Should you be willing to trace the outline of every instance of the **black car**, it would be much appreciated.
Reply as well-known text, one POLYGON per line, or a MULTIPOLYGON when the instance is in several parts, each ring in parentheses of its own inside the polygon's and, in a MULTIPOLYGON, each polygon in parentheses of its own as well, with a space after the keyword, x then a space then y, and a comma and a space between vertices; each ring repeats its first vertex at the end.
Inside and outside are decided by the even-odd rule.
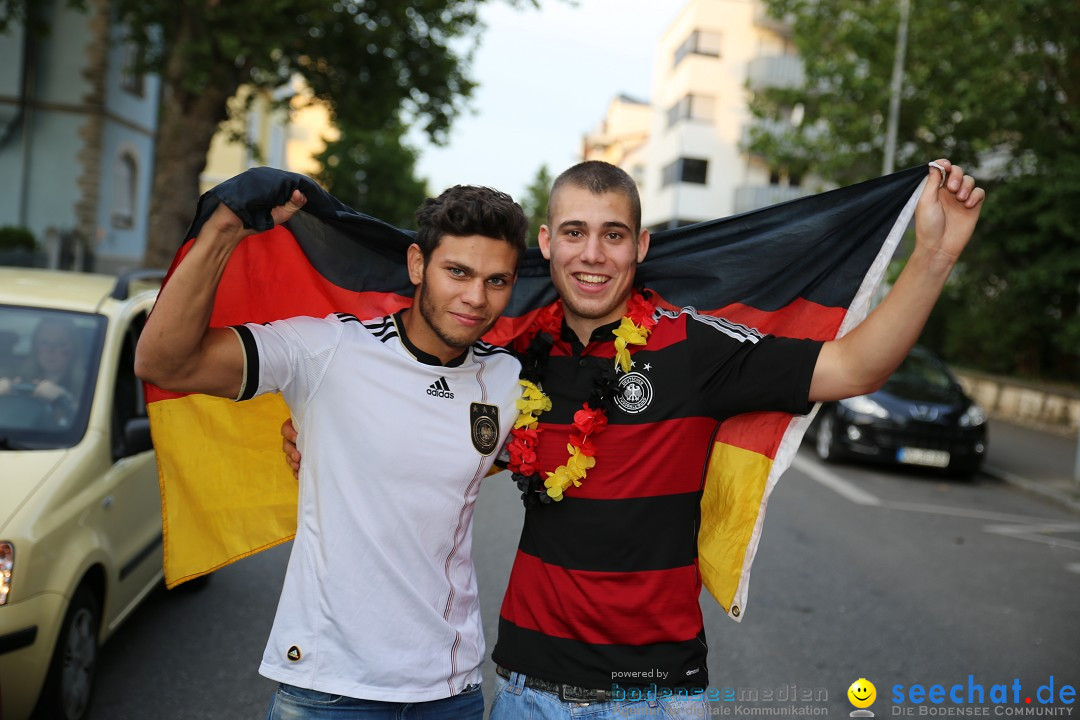
POLYGON ((979 470, 987 448, 986 413, 968 397, 943 362, 926 349, 916 346, 881 389, 873 393, 822 405, 808 433, 819 457, 826 462, 842 458, 861 458, 884 463, 939 468, 958 476, 970 476, 979 470))

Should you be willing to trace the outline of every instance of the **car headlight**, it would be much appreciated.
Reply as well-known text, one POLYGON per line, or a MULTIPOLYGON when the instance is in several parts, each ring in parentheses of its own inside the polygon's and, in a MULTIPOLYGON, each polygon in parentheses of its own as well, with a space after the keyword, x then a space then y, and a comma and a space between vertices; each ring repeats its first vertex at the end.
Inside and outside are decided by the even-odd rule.
POLYGON ((13 544, 9 542, 0 542, 0 606, 6 604, 10 590, 13 565, 14 551, 13 544))
POLYGON ((840 400, 839 403, 851 411, 858 414, 867 415, 883 419, 889 419, 889 412, 881 405, 867 396, 857 396, 840 400))
POLYGON ((976 427, 985 423, 987 419, 987 415, 983 409, 977 405, 972 404, 959 419, 959 425, 962 427, 976 427))

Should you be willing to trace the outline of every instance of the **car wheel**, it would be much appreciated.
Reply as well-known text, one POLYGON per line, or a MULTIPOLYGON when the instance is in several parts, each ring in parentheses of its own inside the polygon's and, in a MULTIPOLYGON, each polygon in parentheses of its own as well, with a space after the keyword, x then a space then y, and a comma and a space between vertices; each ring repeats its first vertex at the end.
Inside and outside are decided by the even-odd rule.
POLYGON ((87 585, 81 585, 75 593, 64 618, 35 717, 43 719, 80 720, 87 717, 92 693, 98 653, 98 635, 100 619, 100 609, 98 601, 87 585))
POLYGON ((815 450, 817 455, 822 461, 829 462, 837 459, 838 452, 835 437, 835 428, 836 424, 834 415, 831 411, 825 410, 821 413, 815 440, 815 450))

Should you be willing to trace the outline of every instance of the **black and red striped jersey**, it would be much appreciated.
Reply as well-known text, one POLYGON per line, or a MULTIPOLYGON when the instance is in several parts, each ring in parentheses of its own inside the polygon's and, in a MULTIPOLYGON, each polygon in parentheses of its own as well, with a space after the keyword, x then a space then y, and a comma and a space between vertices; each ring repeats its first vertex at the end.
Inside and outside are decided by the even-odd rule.
MULTIPOLYGON (((702 585, 697 549, 702 490, 713 444, 725 419, 751 410, 803 414, 809 411, 808 390, 822 342, 773 337, 687 308, 655 311, 658 322, 644 347, 632 347, 632 370, 617 374, 620 391, 605 431, 595 436, 596 463, 579 486, 569 488, 561 502, 529 507, 500 615, 499 638, 492 657, 496 663, 527 675, 583 687, 608 688, 620 678, 641 678, 668 687, 704 687, 708 684, 707 647, 698 599, 702 585)), ((597 329, 585 347, 565 325, 553 348, 542 386, 552 401, 552 409, 541 416, 537 466, 543 474, 565 462, 573 415, 589 397, 601 365, 614 362, 613 324, 597 329)))

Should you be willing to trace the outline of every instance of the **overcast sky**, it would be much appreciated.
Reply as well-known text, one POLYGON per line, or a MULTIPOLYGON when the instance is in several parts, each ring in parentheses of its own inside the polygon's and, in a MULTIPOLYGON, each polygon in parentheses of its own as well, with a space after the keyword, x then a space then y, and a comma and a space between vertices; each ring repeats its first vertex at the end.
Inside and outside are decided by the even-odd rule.
POLYGON ((487 4, 481 14, 487 26, 473 61, 471 76, 479 83, 471 102, 476 114, 465 114, 454 123, 447 146, 437 147, 414 140, 422 152, 417 175, 427 178, 431 194, 458 183, 490 185, 519 197, 544 162, 555 175, 579 159, 583 135, 598 126, 611 99, 621 93, 643 100, 649 100, 656 43, 683 3, 669 0, 579 0, 573 5, 565 0, 542 0, 542 10, 510 8, 504 1, 487 4))

